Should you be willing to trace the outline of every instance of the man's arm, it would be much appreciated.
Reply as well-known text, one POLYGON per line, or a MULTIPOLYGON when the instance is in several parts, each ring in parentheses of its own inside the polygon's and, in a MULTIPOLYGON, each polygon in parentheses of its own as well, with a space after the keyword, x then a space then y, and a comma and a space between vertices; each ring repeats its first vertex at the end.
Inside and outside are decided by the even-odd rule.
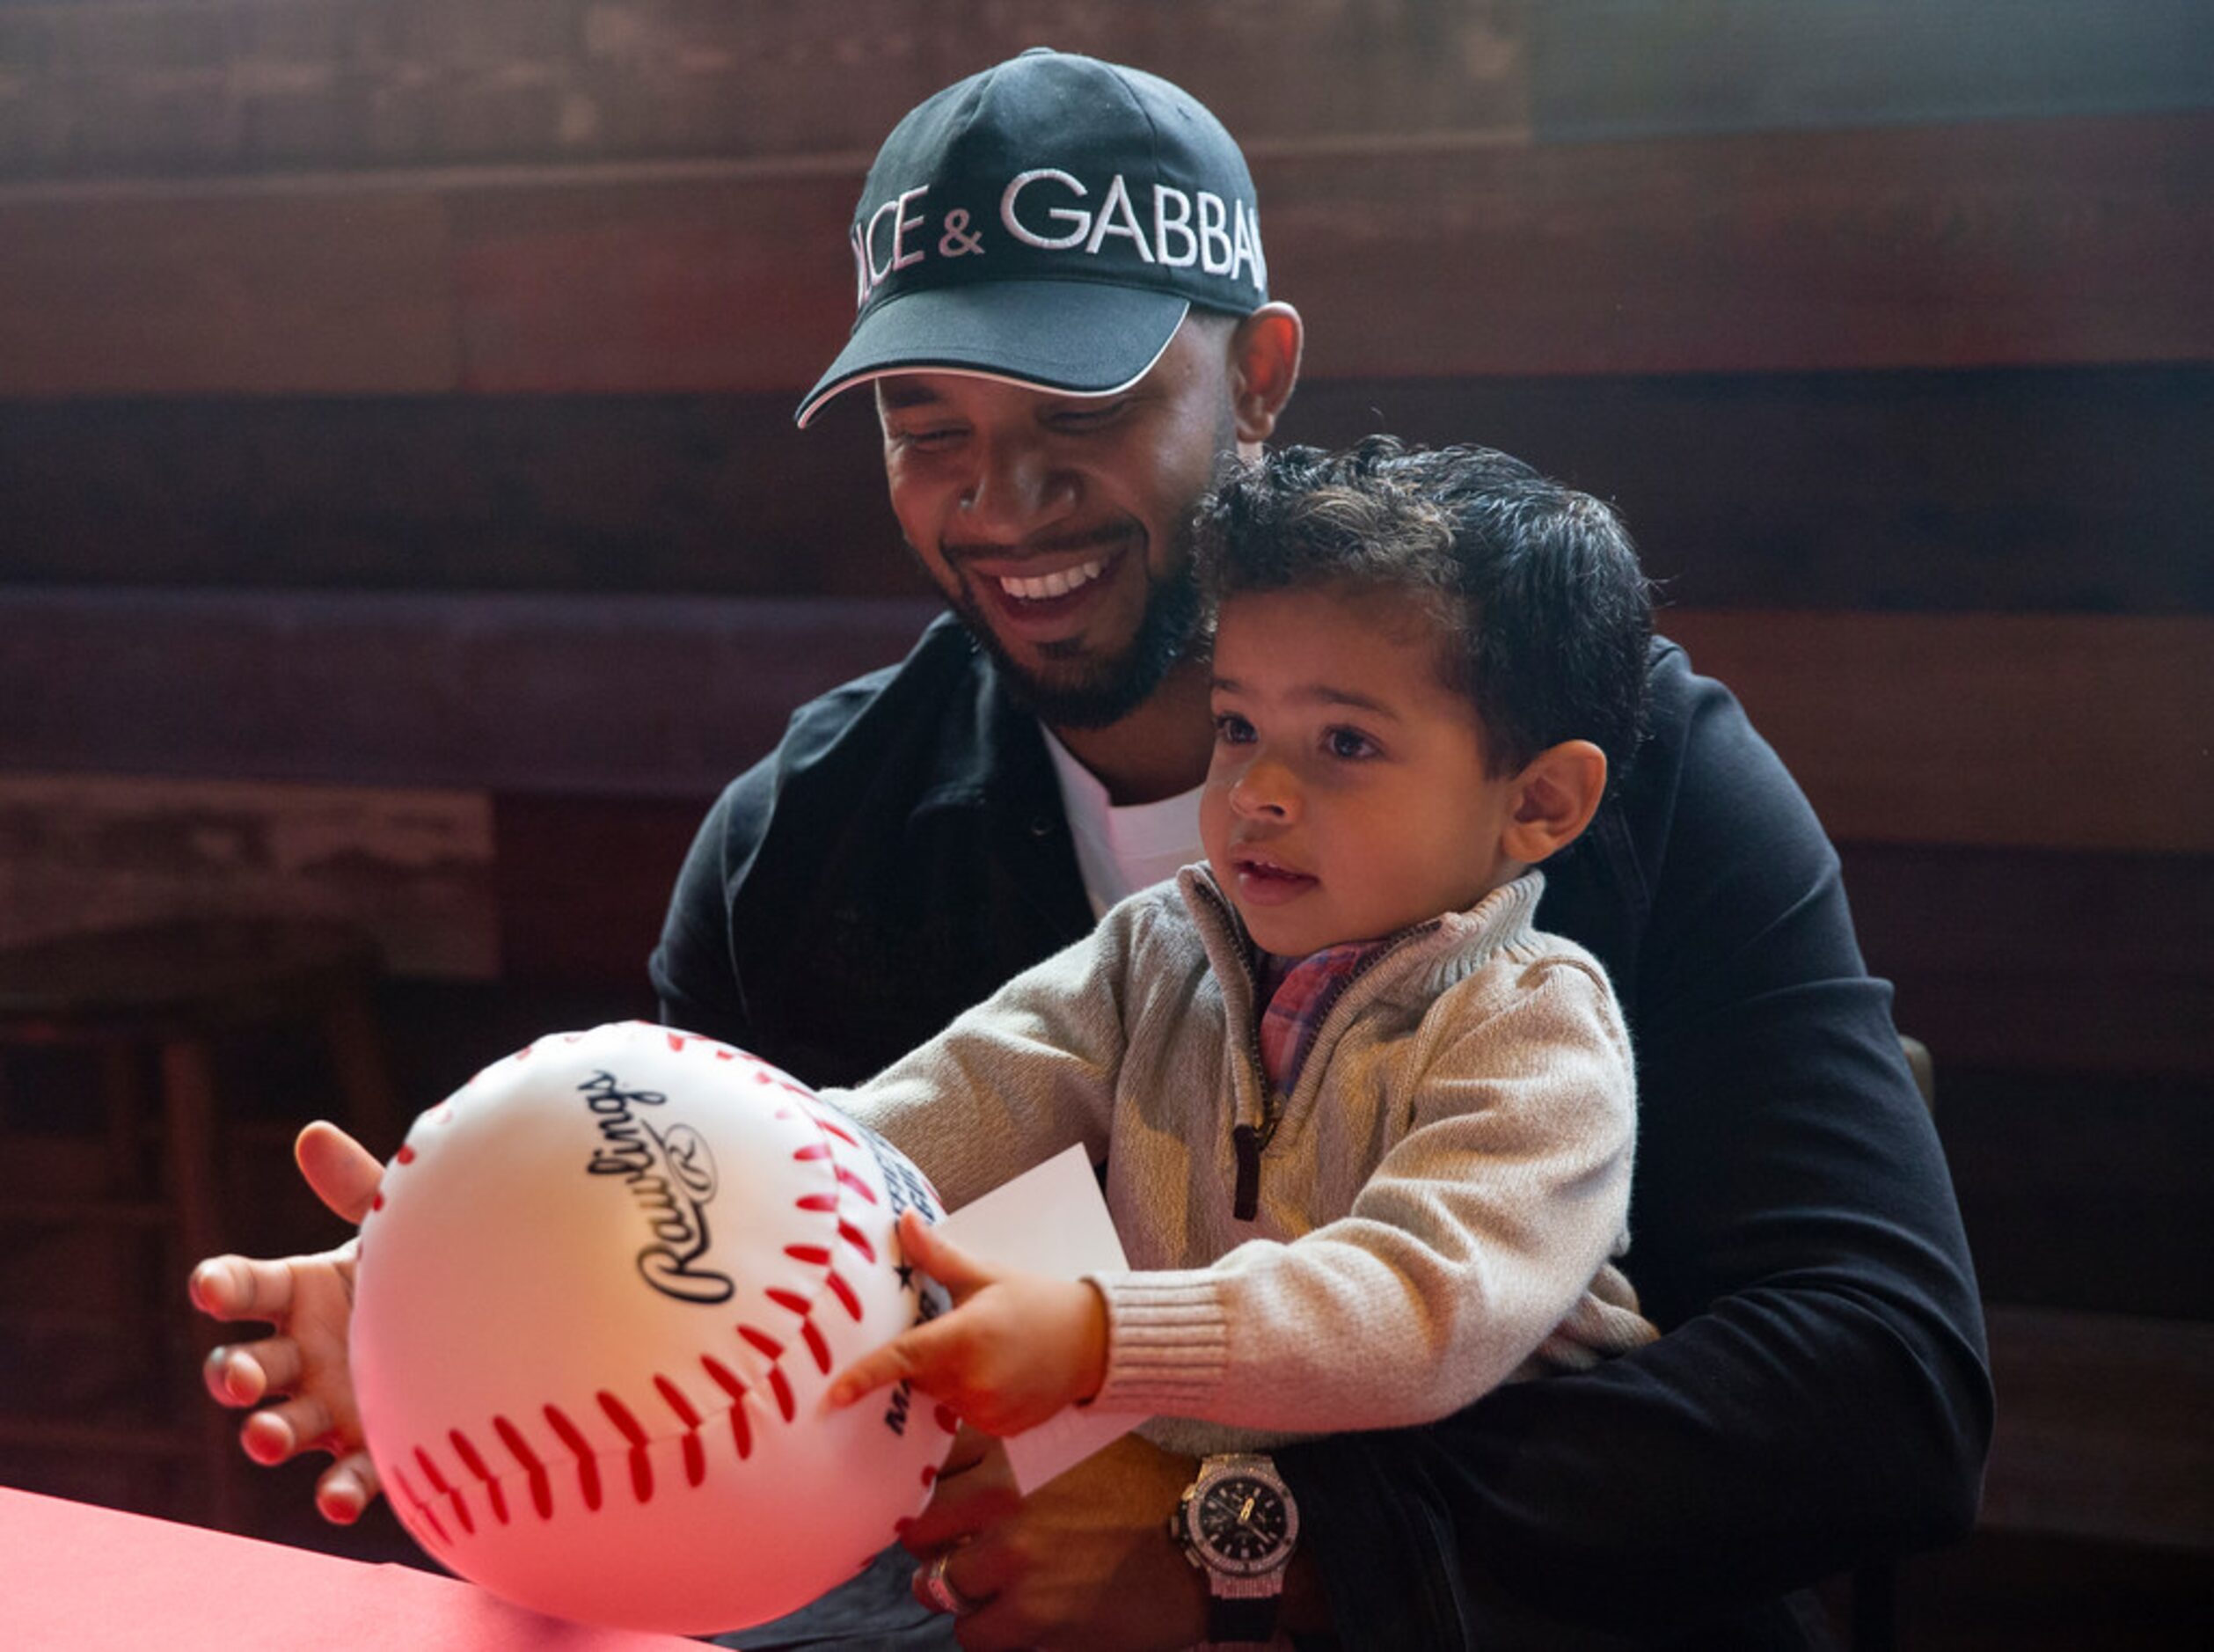
POLYGON ((1648 1633, 1731 1613, 1879 1553, 1944 1541, 1971 1524, 1991 1415, 1980 1312, 1955 1203, 1934 1133, 1898 1052, 1887 986, 1863 973, 1833 853, 1789 777, 1725 694, 1692 679, 1678 748, 1642 779, 1670 808, 1639 854, 1653 881, 1633 1014, 1640 1056, 1640 1126, 1629 1271, 1664 1334, 1658 1342, 1591 1372, 1509 1386, 1433 1428, 1320 1441, 1279 1455, 1348 1646, 1451 1645, 1536 1617, 1648 1633))

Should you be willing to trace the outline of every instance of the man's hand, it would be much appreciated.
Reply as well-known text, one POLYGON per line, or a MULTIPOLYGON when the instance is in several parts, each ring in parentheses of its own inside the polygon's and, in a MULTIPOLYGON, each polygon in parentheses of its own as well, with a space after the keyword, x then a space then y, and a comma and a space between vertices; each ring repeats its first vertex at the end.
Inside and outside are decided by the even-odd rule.
POLYGON ((1187 1647, 1204 1641, 1207 1626, 1207 1585, 1169 1535, 1168 1521, 1198 1469, 1194 1459, 1168 1454, 1136 1435, 1123 1436, 1023 1499, 1017 1490, 998 1444, 964 1429, 942 1472, 932 1502, 902 1536, 904 1546, 924 1564, 951 1548, 946 1581, 978 1607, 958 1619, 955 1637, 970 1652, 1007 1648, 1115 1648, 1119 1652, 1187 1647))
POLYGON ((879 1388, 902 1379, 950 1407, 966 1422, 990 1435, 1006 1436, 1041 1423, 1069 1404, 1095 1395, 1105 1376, 1108 1343, 1104 1302, 1090 1284, 986 1264, 943 1237, 910 1209, 900 1218, 899 1235, 905 1259, 948 1287, 955 1304, 951 1311, 906 1332, 846 1368, 830 1389, 830 1403, 848 1407, 879 1388))
MULTIPOLYGON (((281 1402, 253 1412, 240 1429, 246 1454, 266 1466, 281 1463, 306 1450, 325 1450, 335 1458, 318 1480, 318 1505, 326 1520, 350 1524, 378 1494, 378 1480, 364 1444, 351 1378, 348 1336, 358 1241, 350 1239, 338 1248, 318 1254, 267 1261, 229 1255, 203 1260, 194 1270, 189 1289, 194 1306, 220 1321, 267 1321, 274 1334, 252 1342, 218 1347, 208 1356, 203 1371, 211 1394, 226 1407, 250 1407, 274 1395, 281 1402)), ((296 1144, 296 1159, 308 1184, 328 1208, 350 1223, 358 1224, 369 1208, 384 1173, 376 1158, 338 1128, 320 1121, 306 1127, 296 1144)))

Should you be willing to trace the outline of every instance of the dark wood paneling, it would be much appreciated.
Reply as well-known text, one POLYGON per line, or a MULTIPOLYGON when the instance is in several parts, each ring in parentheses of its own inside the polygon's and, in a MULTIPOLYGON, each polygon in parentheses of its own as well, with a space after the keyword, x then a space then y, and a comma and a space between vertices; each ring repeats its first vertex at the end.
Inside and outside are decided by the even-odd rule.
POLYGON ((310 589, 576 591, 767 596, 922 595, 927 588, 900 549, 884 492, 877 435, 866 406, 837 407, 803 435, 793 429, 789 397, 523 398, 2 403, 0 420, 0 579, 9 582, 310 589))
POLYGON ((689 799, 644 800, 514 795, 495 800, 502 953, 508 978, 517 983, 629 990, 643 1000, 642 1014, 654 1012, 647 965, 683 858, 712 800, 712 794, 689 799))
POLYGON ((1321 376, 1753 370, 2203 360, 2214 354, 2214 314, 2203 301, 2214 234, 2214 116, 2177 115, 1406 153, 1389 159, 1325 156, 1258 166, 1274 287, 1304 310, 1314 329, 1308 365, 1321 376))
POLYGON ((454 386, 458 362, 443 203, 426 193, 396 189, 368 192, 288 190, 199 197, 95 194, 88 197, 0 199, 0 384, 8 394, 275 392, 328 388, 372 393, 427 392, 454 386))
POLYGON ((2214 472, 2200 457, 2214 450, 2214 371, 2185 368, 1523 378, 1308 380, 1292 402, 1281 433, 1285 439, 1341 446, 1379 428, 1426 442, 1477 442, 1500 447, 1618 505, 1637 538, 1647 567, 1681 606, 2143 613, 2214 611, 2214 559, 2203 552, 2204 523, 2214 519, 2214 472))
POLYGON ((646 797, 710 793, 776 742, 792 707, 817 692, 904 654, 932 607, 894 602, 810 604, 700 599, 237 596, 0 592, 0 770, 168 774, 646 797))
POLYGON ((450 201, 456 238, 455 281, 463 346, 463 389, 473 391, 639 392, 668 390, 807 388, 822 370, 851 319, 853 274, 844 238, 863 174, 859 166, 815 175, 695 182, 680 179, 458 191, 450 201))
MULTIPOLYGON (((2214 247, 2214 115, 2174 115, 1523 147, 1456 143, 1388 150, 1279 150, 1257 158, 1274 288, 1309 314, 1312 370, 1323 376, 1630 373, 2204 361, 2214 357, 2209 247, 2214 247)), ((0 395, 484 390, 587 391, 803 390, 850 324, 851 286, 843 234, 859 163, 781 172, 743 166, 557 175, 391 174, 382 181, 0 194, 0 395)))
POLYGON ((208 0, 164 4, 141 0, 13 0, 0 8, 0 62, 18 70, 0 90, 0 176, 153 175, 487 163, 870 153, 905 109, 956 79, 1039 42, 1139 64, 1189 85, 1247 141, 1429 130, 1520 131, 1525 120, 1520 4, 1514 0, 1128 0, 1112 6, 1068 0, 1008 6, 991 0, 842 0, 828 7, 754 0, 208 0))
POLYGON ((1716 612, 1669 610, 1661 627, 1687 647, 1697 667, 1728 683, 1805 789, 1834 837, 1850 841, 2214 853, 2214 766, 2202 756, 2214 718, 2214 619, 2047 616, 1716 612))
POLYGON ((1899 1025, 1932 1047, 1944 1091, 1947 1069, 2051 1070, 2107 1078, 2158 1072, 2214 1075, 2214 857, 1889 845, 1846 842, 1842 851, 1860 939, 1870 970, 1896 983, 1899 1025))
POLYGON ((1992 1378, 2000 1398, 1981 1517, 1986 1526, 2204 1552, 2214 1548, 2214 1429, 2205 1401, 2214 1388, 2214 1325, 2179 1323, 2111 1314, 2060 1314, 2009 1308, 1991 1314, 1992 1378))
POLYGON ((1443 132, 1519 133, 1533 123, 1545 139, 2153 110, 2206 105, 2214 34, 2197 0, 2011 0, 2002 10, 1965 0, 1721 0, 1662 6, 1647 0, 1129 0, 1109 8, 1072 0, 1008 7, 984 0, 844 0, 829 10, 761 0, 698 5, 643 0, 213 0, 165 5, 140 0, 19 0, 0 9, 0 59, 15 71, 0 99, 0 176, 77 176, 868 151, 907 107, 955 78, 1040 40, 1144 66, 1192 87, 1250 144, 1443 132))
POLYGON ((13 945, 77 932, 185 918, 267 917, 343 922, 373 937, 386 965, 404 975, 490 980, 501 970, 491 800, 479 793, 121 775, 0 773, 0 944, 13 945))
MULTIPOLYGON (((1964 1066, 1937 1052, 1937 1118, 1985 1300, 2045 1307, 2119 1312, 2214 1321, 2214 1288, 2203 1264, 2214 1240, 2214 1206, 2205 1197, 2205 1167, 2214 1151, 2214 1087, 2206 1079, 2039 1071, 2035 1051, 2012 1067, 1964 1066)), ((2025 1023, 2046 1006, 2026 1005, 2016 1013, 2025 1023)))
MULTIPOLYGON (((0 595, 0 768, 234 776, 626 796, 709 792, 776 740, 791 705, 905 649, 931 606, 908 603, 779 603, 724 599, 199 595, 56 590, 0 595)), ((2205 660, 2214 654, 2214 619, 1674 612, 1666 620, 1701 667, 1733 684, 1838 837, 1858 841, 2214 852, 2214 770, 2183 759, 2214 722, 2205 660)))
POLYGON ((1544 0, 1527 8, 1534 126, 1546 142, 1646 135, 2205 107, 2214 101, 2214 16, 2197 0, 2008 0, 2002 5, 1910 0, 1715 0, 1657 4, 1649 0, 1544 0))
MULTIPOLYGON (((763 596, 926 595, 895 535, 866 398, 838 402, 804 433, 792 428, 788 396, 0 402, 0 581, 199 587, 717 593, 763 596)), ((1282 436, 1335 445, 1381 428, 1428 442, 1487 441, 1617 502, 1672 600, 1686 607, 2214 613, 2214 561, 2203 551, 2214 501, 2214 369, 2160 368, 1772 376, 1309 381, 1293 401, 1282 436)))

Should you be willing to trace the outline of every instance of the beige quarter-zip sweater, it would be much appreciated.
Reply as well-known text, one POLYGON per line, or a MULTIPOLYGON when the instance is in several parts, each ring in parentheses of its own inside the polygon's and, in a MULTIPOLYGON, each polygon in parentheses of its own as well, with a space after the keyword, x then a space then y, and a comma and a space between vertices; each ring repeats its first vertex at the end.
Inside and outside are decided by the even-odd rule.
POLYGON ((1577 946, 1531 926, 1543 880, 1534 872, 1380 947, 1326 1012, 1292 1093, 1273 1098, 1260 1071, 1251 945, 1209 873, 1198 866, 1113 908, 1090 936, 1031 969, 862 1087, 824 1093, 916 1159, 953 1210, 1078 1142, 1106 1169, 1107 1197, 1131 1268, 1093 1276, 1107 1304, 1111 1351, 1099 1407, 1159 1414, 1145 1431, 1162 1444, 1192 1452, 1253 1448, 1309 1434, 1414 1424, 1447 1415, 1502 1381, 1593 1363, 1655 1336, 1611 1258, 1625 1251, 1634 1124, 1633 1058, 1619 1012, 1599 964, 1577 946), (1260 1143, 1253 1218, 1236 1213, 1240 1124, 1260 1143))

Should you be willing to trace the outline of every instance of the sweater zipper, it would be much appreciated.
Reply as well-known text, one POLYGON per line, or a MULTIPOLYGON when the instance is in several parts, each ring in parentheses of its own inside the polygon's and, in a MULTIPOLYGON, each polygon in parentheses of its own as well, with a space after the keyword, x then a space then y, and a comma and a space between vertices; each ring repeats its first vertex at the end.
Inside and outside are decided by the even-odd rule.
MULTIPOLYGON (((1233 1201, 1233 1218, 1249 1222, 1257 1218, 1260 1157, 1281 1123, 1282 1107, 1266 1074, 1259 1027, 1265 1008, 1258 1001, 1259 986, 1249 948, 1241 958, 1254 1012, 1249 1018, 1246 1053, 1256 1091, 1261 1099, 1262 1118, 1260 1127, 1240 1122, 1231 1131, 1236 1166, 1233 1201)), ((1407 927, 1388 937, 1333 987, 1317 1020, 1318 1033, 1346 990, 1390 953, 1437 925, 1436 918, 1407 927)), ((1199 886, 1228 922, 1233 934, 1243 938, 1243 930, 1227 900, 1208 884, 1199 886)))

